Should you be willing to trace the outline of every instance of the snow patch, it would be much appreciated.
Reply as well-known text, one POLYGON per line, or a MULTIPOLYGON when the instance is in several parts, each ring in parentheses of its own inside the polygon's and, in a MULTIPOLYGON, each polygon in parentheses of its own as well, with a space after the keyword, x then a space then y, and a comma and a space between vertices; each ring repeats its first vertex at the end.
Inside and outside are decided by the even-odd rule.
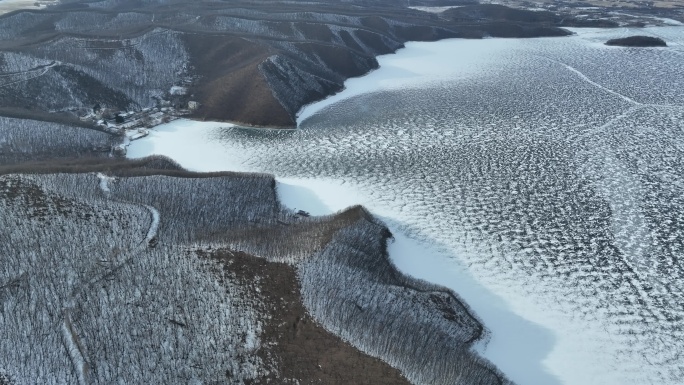
POLYGON ((175 121, 157 126, 149 131, 149 140, 139 140, 131 143, 126 154, 130 159, 142 158, 153 154, 164 155, 170 157, 189 170, 198 171, 222 171, 226 170, 239 171, 250 171, 248 167, 243 166, 239 148, 227 148, 215 138, 220 135, 222 130, 233 128, 233 124, 217 122, 200 122, 183 119, 179 119, 175 121))
POLYGON ((172 95, 186 95, 188 91, 189 90, 185 87, 179 86, 172 86, 170 89, 169 93, 172 95))
POLYGON ((146 237, 146 241, 149 243, 153 241, 156 237, 160 221, 160 216, 159 211, 155 208, 149 205, 143 205, 150 213, 152 217, 152 221, 148 230, 146 237))
POLYGON ((117 178, 108 176, 102 173, 97 173, 97 176, 100 181, 99 186, 102 191, 105 195, 109 195, 110 192, 109 183, 116 180, 116 179, 117 178))

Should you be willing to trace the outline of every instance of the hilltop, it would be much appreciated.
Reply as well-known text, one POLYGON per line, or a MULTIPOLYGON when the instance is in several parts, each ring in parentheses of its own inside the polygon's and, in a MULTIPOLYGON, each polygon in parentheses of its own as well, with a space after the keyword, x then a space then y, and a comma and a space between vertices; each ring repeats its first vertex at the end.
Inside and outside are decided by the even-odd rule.
POLYGON ((608 40, 605 44, 611 46, 638 47, 666 47, 667 43, 662 39, 657 37, 647 36, 641 36, 637 35, 628 37, 608 40))

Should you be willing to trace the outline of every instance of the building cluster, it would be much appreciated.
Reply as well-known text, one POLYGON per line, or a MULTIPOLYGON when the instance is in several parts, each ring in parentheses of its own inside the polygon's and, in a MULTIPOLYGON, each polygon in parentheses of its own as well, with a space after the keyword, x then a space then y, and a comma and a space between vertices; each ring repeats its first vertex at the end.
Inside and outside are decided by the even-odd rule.
POLYGON ((151 128, 161 124, 167 123, 181 116, 189 115, 199 107, 199 102, 191 101, 183 108, 174 107, 169 101, 161 100, 158 106, 145 108, 138 111, 114 111, 97 104, 85 115, 80 117, 81 121, 91 122, 108 131, 116 133, 123 133, 129 130, 141 129, 142 130, 151 128))

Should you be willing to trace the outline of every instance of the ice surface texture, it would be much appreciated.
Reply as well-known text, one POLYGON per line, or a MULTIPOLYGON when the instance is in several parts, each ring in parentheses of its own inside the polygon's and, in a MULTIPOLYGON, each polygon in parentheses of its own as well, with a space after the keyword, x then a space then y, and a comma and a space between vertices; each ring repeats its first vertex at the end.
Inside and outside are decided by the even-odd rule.
MULTIPOLYGON (((326 178, 344 182, 367 197, 363 204, 407 226, 414 236, 441 245, 456 266, 463 266, 480 283, 507 302, 512 311, 554 332, 552 349, 539 353, 546 367, 560 382, 596 384, 679 384, 684 376, 684 367, 678 358, 684 353, 683 303, 684 268, 679 257, 684 247, 682 192, 684 185, 682 154, 684 72, 680 66, 684 31, 679 26, 640 30, 666 38, 671 48, 638 50, 603 46, 605 39, 627 35, 635 31, 586 30, 576 37, 521 40, 454 41, 411 45, 404 55, 379 59, 381 65, 399 75, 391 85, 382 79, 382 69, 364 79, 367 88, 303 121, 299 132, 255 134, 234 129, 224 130, 221 138, 241 168, 303 178, 326 178), (451 67, 431 65, 438 61, 451 63, 451 67)), ((490 305, 464 295, 477 314, 487 314, 490 305)), ((513 380, 534 383, 533 371, 519 370, 513 380)), ((495 337, 501 320, 482 318, 495 337)), ((503 361, 494 361, 507 373, 517 372, 503 361)))

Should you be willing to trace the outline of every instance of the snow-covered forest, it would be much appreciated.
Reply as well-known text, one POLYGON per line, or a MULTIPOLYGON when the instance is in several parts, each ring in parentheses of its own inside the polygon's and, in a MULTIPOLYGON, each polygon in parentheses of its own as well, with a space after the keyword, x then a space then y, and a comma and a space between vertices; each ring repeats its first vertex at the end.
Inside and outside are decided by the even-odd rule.
POLYGON ((34 161, 67 157, 73 158, 81 156, 108 156, 113 146, 122 140, 111 134, 95 130, 54 123, 22 119, 0 117, 0 164, 5 165, 26 161, 34 161))
POLYGON ((199 174, 186 178, 157 175, 135 177, 89 174, 11 175, 0 176, 0 242, 3 246, 0 261, 0 340, 0 368, 18 383, 110 383, 116 380, 131 383, 244 383, 279 374, 278 359, 263 353, 271 348, 261 344, 264 306, 251 283, 236 279, 230 266, 222 268, 206 256, 217 250, 245 252, 273 262, 287 262, 298 272, 304 306, 317 322, 355 347, 398 368, 414 384, 450 384, 459 378, 476 378, 487 384, 499 384, 502 380, 492 366, 474 356, 468 347, 483 334, 482 326, 451 291, 405 277, 389 262, 385 248, 391 233, 360 206, 328 217, 307 217, 282 207, 276 198, 274 177, 260 174, 199 174))

